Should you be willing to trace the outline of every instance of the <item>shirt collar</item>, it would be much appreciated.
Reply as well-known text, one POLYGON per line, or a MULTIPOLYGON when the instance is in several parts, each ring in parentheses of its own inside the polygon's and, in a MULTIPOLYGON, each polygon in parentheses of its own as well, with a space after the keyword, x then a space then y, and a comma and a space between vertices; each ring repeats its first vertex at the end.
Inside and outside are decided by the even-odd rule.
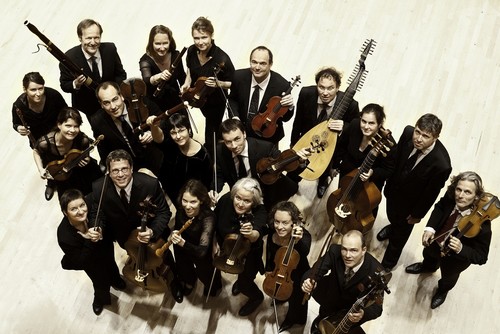
MULTIPOLYGON (((88 54, 83 48, 83 46, 81 49, 87 61, 90 61, 90 59, 92 56, 93 55, 88 54)), ((96 53, 93 56, 96 57, 96 58, 97 63, 100 59, 101 58, 99 48, 96 53)))
MULTIPOLYGON (((239 155, 243 157, 247 157, 247 158, 249 157, 248 150, 248 142, 246 138, 245 141, 245 148, 243 150, 239 155)), ((234 159, 237 155, 233 153, 232 152, 232 156, 234 159)))
POLYGON ((257 83, 252 73, 251 80, 251 88, 252 88, 256 85, 258 85, 261 90, 264 91, 265 91, 270 81, 270 80, 272 73, 273 72, 270 72, 266 79, 264 79, 261 83, 257 83))
MULTIPOLYGON (((127 197, 127 198, 130 202, 131 195, 131 191, 133 183, 133 175, 130 181, 124 189, 126 193, 127 197)), ((115 188, 119 196, 120 196, 120 192, 122 188, 120 188, 115 185, 115 188)))

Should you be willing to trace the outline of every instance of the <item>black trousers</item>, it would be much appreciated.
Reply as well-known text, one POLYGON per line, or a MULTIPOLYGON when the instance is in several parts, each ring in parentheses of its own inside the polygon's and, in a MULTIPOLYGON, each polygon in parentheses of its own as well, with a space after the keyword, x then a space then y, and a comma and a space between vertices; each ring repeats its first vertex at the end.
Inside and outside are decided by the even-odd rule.
POLYGON ((244 270, 238 277, 237 281, 241 292, 251 300, 258 299, 263 299, 263 294, 254 281, 256 277, 257 272, 263 271, 264 266, 262 260, 262 247, 257 247, 259 248, 251 249, 246 258, 244 270))
POLYGON ((414 226, 413 224, 408 224, 406 219, 401 219, 397 221, 390 220, 391 223, 390 228, 391 232, 390 233, 389 242, 386 250, 381 264, 385 268, 393 268, 397 263, 401 255, 403 249, 410 236, 414 226))

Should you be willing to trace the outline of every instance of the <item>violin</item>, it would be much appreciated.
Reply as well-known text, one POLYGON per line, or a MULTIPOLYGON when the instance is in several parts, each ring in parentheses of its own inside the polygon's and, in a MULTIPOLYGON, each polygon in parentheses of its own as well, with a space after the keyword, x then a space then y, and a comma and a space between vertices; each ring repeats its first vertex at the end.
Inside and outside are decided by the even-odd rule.
MULTIPOLYGON (((185 46, 181 51, 174 60, 171 65, 169 69, 169 71, 173 77, 175 70, 182 59, 183 56, 187 49, 185 46)), ((167 81, 163 80, 157 85, 155 92, 153 93, 153 97, 158 97, 161 93, 166 85, 167 81)))
POLYGON ((29 131, 28 133, 28 137, 32 148, 33 147, 34 147, 36 143, 36 141, 33 135, 29 129, 29 127, 26 123, 24 119, 24 116, 22 112, 18 107, 14 105, 15 109, 16 109, 16 113, 18 116, 20 120, 22 125, 29 131))
POLYGON ((164 242, 161 238, 157 242, 146 244, 141 242, 137 239, 138 233, 146 231, 147 222, 149 218, 154 217, 154 213, 150 212, 156 207, 152 202, 149 194, 144 201, 139 204, 143 207, 141 213, 141 226, 140 230, 136 229, 130 234, 129 238, 124 245, 129 257, 122 271, 124 276, 131 282, 145 289, 157 292, 166 292, 168 285, 166 279, 160 273, 163 267, 163 258, 156 256, 156 250, 162 246, 164 242))
MULTIPOLYGON (((160 248, 155 251, 156 256, 161 257, 162 257, 165 251, 172 245, 173 241, 171 240, 169 240, 160 248)), ((188 228, 192 223, 194 218, 192 218, 185 222, 184 224, 178 232, 178 234, 180 234, 188 228)))
POLYGON ((130 120, 132 124, 141 124, 146 121, 146 120, 149 115, 149 110, 145 103, 143 99, 146 95, 147 87, 142 79, 135 78, 131 78, 120 85, 120 90, 125 100, 127 101, 130 108, 128 115, 130 120))
MULTIPOLYGON (((329 120, 325 120, 314 127, 301 137, 292 149, 296 150, 305 147, 310 143, 316 143, 320 141, 326 141, 328 144, 322 154, 317 154, 309 157, 309 166, 300 175, 303 179, 310 180, 315 180, 319 178, 329 165, 334 152, 338 136, 337 132, 331 131, 328 127, 329 120)), ((329 118, 336 120, 341 120, 353 100, 353 97, 357 90, 361 89, 366 76, 365 65, 365 61, 367 56, 372 53, 376 43, 373 39, 365 41, 362 47, 362 52, 354 71, 348 81, 350 83, 341 100, 329 118)))
POLYGON ((294 248, 298 238, 296 237, 290 237, 288 245, 280 248, 276 252, 274 260, 275 266, 274 271, 270 274, 266 276, 263 282, 263 290, 267 295, 276 300, 285 301, 289 299, 293 291, 293 281, 291 278, 292 271, 296 269, 300 259, 300 254, 294 248))
MULTIPOLYGON (((459 239, 464 236, 468 238, 472 238, 478 235, 482 224, 489 219, 490 221, 496 218, 500 215, 500 201, 497 196, 495 196, 489 193, 484 193, 475 206, 473 212, 469 215, 462 217, 459 221, 457 227, 459 232, 455 237, 459 239)), ((450 236, 449 234, 448 237, 441 248, 441 256, 449 255, 450 249, 448 241, 450 236)), ((433 239, 433 241, 438 238, 439 236, 433 239)))
MULTIPOLYGON (((280 154, 277 158, 266 157, 259 160, 256 166, 257 175, 263 183, 269 185, 275 183, 282 175, 282 171, 290 172, 295 170, 299 167, 301 158, 297 155, 296 151, 292 149, 287 149, 280 154)), ((311 147, 305 148, 310 152, 320 153, 320 151, 324 149, 326 142, 320 142, 318 143, 311 143, 311 147)))
MULTIPOLYGON (((190 88, 181 95, 182 101, 187 101, 191 107, 201 108, 206 103, 208 95, 209 95, 214 91, 215 87, 210 87, 205 84, 205 82, 209 77, 199 77, 195 83, 193 87, 190 88)), ((215 66, 213 70, 214 72, 214 76, 215 78, 224 66, 224 63, 220 63, 215 66)))
POLYGON ((71 174, 72 169, 76 167, 81 161, 89 156, 89 154, 100 141, 104 139, 104 135, 100 134, 94 142, 90 144, 88 148, 83 151, 76 149, 72 149, 65 155, 63 159, 59 160, 52 161, 48 163, 45 169, 47 173, 51 175, 54 180, 59 181, 64 181, 68 179, 71 174))
POLYGON ((373 226, 375 219, 372 213, 374 209, 380 204, 382 197, 381 192, 373 182, 369 181, 363 182, 360 178, 361 174, 366 173, 370 170, 379 154, 386 156, 386 154, 394 144, 390 138, 391 131, 381 127, 375 136, 371 139, 370 144, 373 147, 368 154, 360 167, 352 171, 340 179, 339 188, 330 195, 327 202, 327 212, 331 222, 341 234, 345 234, 349 230, 356 229, 364 234, 368 232, 373 226))
MULTIPOLYGON (((287 113, 289 109, 288 107, 283 107, 280 102, 283 97, 277 96, 272 96, 266 106, 266 111, 259 113, 252 118, 251 122, 251 126, 254 132, 260 137, 269 138, 273 136, 277 128, 277 121, 287 113)), ((298 85, 300 82, 300 75, 297 75, 285 93, 283 93, 283 96, 290 94, 294 86, 298 85)))
MULTIPOLYGON (((232 274, 238 274, 243 273, 246 257, 251 248, 251 243, 249 239, 245 237, 240 233, 231 233, 226 236, 220 251, 219 254, 214 257, 213 263, 214 267, 224 272, 232 274)), ((239 216, 239 221, 240 225, 253 220, 253 215, 249 214, 239 216)))

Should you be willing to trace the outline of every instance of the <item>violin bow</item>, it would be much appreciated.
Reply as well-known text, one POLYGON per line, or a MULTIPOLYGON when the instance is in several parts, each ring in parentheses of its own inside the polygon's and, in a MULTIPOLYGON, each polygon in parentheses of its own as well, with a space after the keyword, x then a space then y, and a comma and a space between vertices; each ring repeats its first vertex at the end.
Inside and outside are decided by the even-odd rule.
MULTIPOLYGON (((180 97, 182 102, 186 104, 186 107, 184 108, 186 111, 192 127, 195 131, 197 133, 199 133, 195 122, 194 119, 191 114, 189 109, 188 106, 190 105, 185 103, 187 102, 183 100, 181 95, 180 97)), ((176 80, 180 92, 181 87, 179 82, 180 81, 176 80)))
POLYGON ((98 227, 99 216, 101 208, 103 197, 104 191, 106 188, 108 180, 108 174, 107 171, 104 177, 103 185, 101 189, 100 195, 99 202, 93 228, 96 229, 100 227, 99 225, 98 227))
MULTIPOLYGON (((224 96, 226 109, 228 113, 228 118, 234 118, 234 113, 232 110, 231 106, 230 106, 228 98, 223 89, 217 76, 217 67, 214 67, 214 77, 217 85, 221 91, 222 95, 224 96)), ((222 64, 221 68, 223 66, 222 64)))

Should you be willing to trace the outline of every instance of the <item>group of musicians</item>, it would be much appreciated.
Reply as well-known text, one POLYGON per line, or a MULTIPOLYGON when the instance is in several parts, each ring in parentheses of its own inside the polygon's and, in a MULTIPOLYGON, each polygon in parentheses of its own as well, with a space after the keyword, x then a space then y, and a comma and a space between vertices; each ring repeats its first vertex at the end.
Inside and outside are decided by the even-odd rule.
MULTIPOLYGON (((154 26, 149 35, 146 52, 138 61, 147 92, 140 98, 150 113, 137 120, 136 101, 122 92, 124 84, 130 84, 114 43, 101 42, 102 26, 89 18, 79 23, 77 31, 80 44, 67 51, 66 56, 86 73, 77 75, 60 63, 60 86, 63 91, 71 94, 72 107, 68 107, 58 90, 47 87, 39 72, 29 72, 23 79, 23 92, 12 106, 13 126, 20 135, 29 136, 35 162, 41 177, 47 180, 45 198, 50 201, 56 190, 64 217, 57 231, 58 241, 64 253, 62 268, 73 270, 84 270, 92 281, 94 288, 93 310, 97 316, 111 303, 110 287, 123 291, 127 285, 120 275, 114 257, 114 240, 134 258, 130 239, 146 246, 162 242, 173 243, 173 253, 167 249, 160 255, 164 274, 154 277, 160 270, 154 269, 145 280, 164 280, 175 300, 179 303, 192 292, 199 278, 205 296, 216 298, 222 289, 221 271, 238 275, 231 289, 232 295, 243 294, 248 298, 237 313, 242 317, 252 314, 265 299, 262 290, 255 282, 258 272, 273 280, 270 297, 279 302, 288 301, 288 312, 278 331, 307 322, 307 295, 311 295, 320 305, 319 315, 313 322, 311 333, 329 332, 331 317, 344 311, 342 320, 351 326, 349 333, 363 333, 360 324, 381 316, 384 290, 391 270, 395 267, 413 228, 430 210, 451 173, 451 160, 439 137, 443 124, 434 114, 424 114, 411 126, 407 126, 397 142, 383 127, 385 112, 382 106, 371 102, 360 110, 357 102, 351 97, 341 118, 334 118, 334 112, 346 101, 344 92, 339 91, 342 75, 332 67, 320 69, 315 77, 316 85, 302 88, 295 105, 288 80, 272 70, 273 54, 266 46, 258 46, 249 54, 250 68, 235 70, 230 58, 213 40, 214 27, 208 19, 200 16, 192 25, 193 44, 187 50, 184 67, 171 30, 163 25, 154 26), (389 240, 381 263, 366 251, 365 230, 353 226, 343 233, 339 244, 325 245, 325 251, 311 266, 307 258, 311 245, 311 234, 304 228, 301 211, 288 199, 298 191, 300 172, 309 168, 308 159, 315 152, 308 147, 300 147, 293 152, 298 168, 282 174, 273 182, 262 182, 258 165, 264 158, 279 159, 278 143, 284 136, 283 122, 290 121, 295 114, 290 147, 318 124, 325 123, 327 130, 338 134, 335 152, 318 180, 317 197, 324 197, 334 169, 339 171, 341 180, 357 170, 360 184, 372 183, 378 192, 384 191, 389 224, 376 235, 379 241, 389 240), (277 96, 279 109, 286 113, 275 121, 275 132, 265 137, 255 126, 255 118, 264 113, 277 96), (185 108, 186 104, 200 108, 205 119, 205 144, 193 139, 194 122, 185 108), (376 301, 365 308, 352 306, 373 284, 378 285, 376 301), (282 267, 285 259, 275 260, 283 250, 298 257, 296 268, 282 267), (290 276, 291 290, 282 298, 278 297, 283 270, 290 276), (372 150, 383 131, 388 153, 374 155, 372 150), (84 113, 91 126, 96 143, 79 129, 83 121, 80 113, 84 113), (173 215, 167 202, 167 195, 175 208, 175 219, 172 232, 168 225, 173 215), (101 159, 99 163, 87 154, 96 145, 101 159), (219 194, 226 183, 231 188, 227 194, 219 194), (165 117, 164 112, 174 109, 178 111, 165 117), (94 90, 88 82, 100 83, 94 90), (229 117, 223 121, 225 111, 229 117)), ((474 213, 485 193, 481 178, 475 172, 463 172, 453 177, 446 193, 435 206, 422 237, 424 261, 407 266, 406 272, 413 274, 441 270, 441 278, 431 303, 433 309, 442 304, 463 270, 471 264, 486 264, 491 237, 490 219, 482 222, 479 233, 471 238, 458 238, 457 226, 462 219, 474 213), (446 257, 440 254, 447 248, 446 257)), ((369 211, 376 217, 379 200, 369 211)))

